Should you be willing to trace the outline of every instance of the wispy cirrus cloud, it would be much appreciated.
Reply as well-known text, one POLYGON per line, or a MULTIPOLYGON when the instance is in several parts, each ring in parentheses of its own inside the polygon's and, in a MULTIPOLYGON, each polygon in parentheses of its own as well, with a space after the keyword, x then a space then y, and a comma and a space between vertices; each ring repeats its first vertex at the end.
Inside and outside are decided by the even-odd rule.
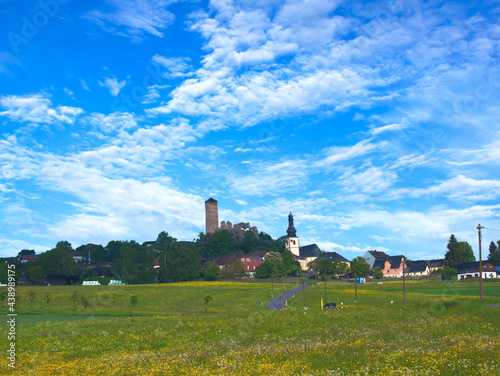
POLYGON ((163 37, 163 31, 173 22, 175 18, 174 14, 165 9, 169 5, 177 1, 174 0, 108 0, 111 9, 107 11, 97 10, 91 11, 85 14, 84 18, 95 23, 106 31, 118 35, 128 37, 134 42, 140 42, 146 33, 159 37, 163 37))

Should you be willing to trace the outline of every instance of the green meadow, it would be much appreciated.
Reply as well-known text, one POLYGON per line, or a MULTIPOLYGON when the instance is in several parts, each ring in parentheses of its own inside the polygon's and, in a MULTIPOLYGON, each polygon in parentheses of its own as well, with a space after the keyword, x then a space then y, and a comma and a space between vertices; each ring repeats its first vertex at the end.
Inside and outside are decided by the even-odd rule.
MULTIPOLYGON (((488 304, 500 304, 500 281, 484 281, 484 301, 479 300, 479 283, 472 281, 410 281, 406 282, 407 304, 403 306, 402 281, 386 281, 382 284, 372 283, 358 285, 358 306, 354 301, 354 284, 337 282, 327 284, 327 298, 328 302, 344 303, 344 308, 320 310, 320 302, 324 295, 324 285, 318 282, 305 291, 306 310, 302 291, 289 301, 287 311, 269 311, 264 306, 271 298, 271 283, 194 282, 177 284, 123 286, 71 286, 17 287, 21 300, 17 306, 16 347, 16 370, 8 369, 8 359, 1 357, 0 368, 5 374, 24 375, 354 375, 500 375, 500 308, 488 304), (79 302, 73 303, 70 298, 74 291, 88 300, 87 307, 79 302), (203 299, 208 295, 214 297, 206 306, 203 299), (35 291, 35 301, 29 302, 30 291, 35 291), (43 298, 48 291, 51 297, 48 304, 43 298), (137 305, 131 305, 131 296, 137 297, 137 305)), ((0 348, 8 350, 8 326, 0 326, 0 348)), ((303 282, 285 284, 274 283, 275 296, 303 282)), ((3 304, 2 311, 6 321, 7 305, 3 304)))

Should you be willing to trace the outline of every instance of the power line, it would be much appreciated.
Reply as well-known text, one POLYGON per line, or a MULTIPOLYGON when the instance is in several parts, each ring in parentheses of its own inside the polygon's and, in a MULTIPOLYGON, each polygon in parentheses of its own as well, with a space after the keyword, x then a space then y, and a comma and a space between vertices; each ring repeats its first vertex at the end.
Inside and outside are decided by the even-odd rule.
POLYGON ((483 227, 484 229, 493 230, 491 231, 496 231, 500 232, 500 230, 498 229, 489 228, 483 227))

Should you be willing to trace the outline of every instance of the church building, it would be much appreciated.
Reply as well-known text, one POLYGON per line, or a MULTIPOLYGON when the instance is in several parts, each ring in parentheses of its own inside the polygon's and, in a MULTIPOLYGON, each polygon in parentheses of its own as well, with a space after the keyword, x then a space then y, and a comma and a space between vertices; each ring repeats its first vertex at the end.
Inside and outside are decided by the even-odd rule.
POLYGON ((288 219, 289 224, 287 232, 287 237, 285 240, 285 248, 291 252, 300 263, 303 270, 307 270, 307 264, 312 261, 316 259, 321 251, 319 247, 315 244, 300 247, 299 243, 299 239, 296 233, 296 230, 294 226, 292 213, 290 212, 288 219))

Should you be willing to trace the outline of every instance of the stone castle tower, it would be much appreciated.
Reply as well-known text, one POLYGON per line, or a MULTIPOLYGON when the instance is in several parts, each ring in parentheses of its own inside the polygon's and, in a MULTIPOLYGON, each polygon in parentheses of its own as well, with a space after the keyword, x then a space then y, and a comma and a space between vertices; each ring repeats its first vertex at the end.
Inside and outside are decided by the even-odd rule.
POLYGON ((299 238, 297 237, 293 222, 293 216, 291 212, 290 213, 288 217, 289 225, 287 232, 287 237, 285 241, 285 248, 287 249, 293 254, 297 256, 300 256, 299 238))
POLYGON ((209 198, 209 199, 205 201, 206 219, 206 234, 212 234, 217 230, 218 226, 218 205, 216 200, 212 198, 209 198))

